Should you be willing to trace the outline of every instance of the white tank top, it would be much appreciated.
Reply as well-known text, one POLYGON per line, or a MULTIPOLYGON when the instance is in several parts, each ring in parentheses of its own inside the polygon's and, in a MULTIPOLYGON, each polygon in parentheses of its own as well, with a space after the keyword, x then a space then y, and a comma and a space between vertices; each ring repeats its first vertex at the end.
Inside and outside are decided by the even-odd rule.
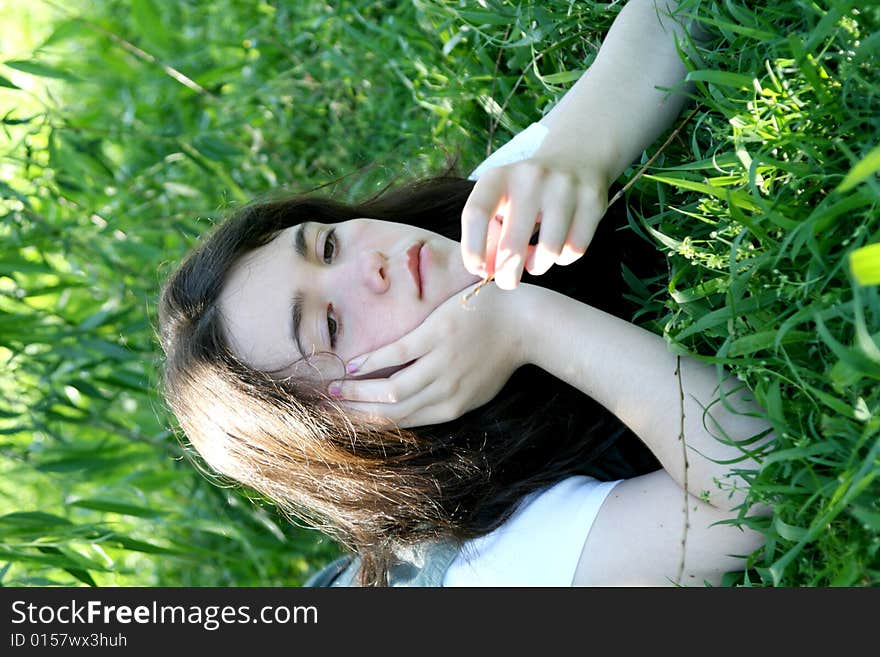
POLYGON ((606 497, 619 481, 601 482, 589 476, 571 476, 542 491, 537 491, 523 498, 517 509, 508 520, 493 532, 465 542, 443 577, 443 586, 475 586, 479 587, 506 586, 522 587, 527 586, 562 587, 571 586, 583 547, 596 516, 606 497))

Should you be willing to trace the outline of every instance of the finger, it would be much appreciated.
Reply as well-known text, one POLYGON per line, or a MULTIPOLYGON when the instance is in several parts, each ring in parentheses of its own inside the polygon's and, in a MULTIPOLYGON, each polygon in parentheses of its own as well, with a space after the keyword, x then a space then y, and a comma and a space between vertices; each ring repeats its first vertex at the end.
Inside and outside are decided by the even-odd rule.
POLYGON ((378 424, 382 427, 389 428, 400 426, 398 417, 394 417, 394 414, 390 412, 391 405, 374 404, 353 402, 340 402, 340 405, 344 407, 346 413, 358 416, 362 416, 365 420, 378 424))
POLYGON ((344 406, 373 420, 384 420, 393 422, 402 427, 412 427, 432 423, 426 420, 440 415, 435 408, 432 412, 431 407, 445 402, 441 386, 432 385, 413 396, 395 403, 358 402, 350 401, 341 402, 344 406))
POLYGON ((494 216, 498 207, 504 200, 506 189, 506 172, 504 166, 487 170, 475 184, 463 208, 461 218, 461 252, 465 268, 474 275, 485 276, 486 239, 489 223, 494 216))
POLYGON ((346 365, 346 373, 351 374, 364 375, 388 368, 401 366, 420 358, 429 351, 432 343, 426 337, 431 333, 422 328, 425 324, 420 325, 394 342, 349 360, 346 365))
POLYGON ((573 216, 576 210, 577 200, 573 192, 573 183, 567 174, 555 174, 548 177, 544 187, 541 223, 537 246, 530 250, 531 256, 526 263, 526 270, 533 275, 543 274, 554 264, 560 255, 573 222, 573 216))
POLYGON ((504 219, 501 230, 496 257, 495 280, 497 287, 508 290, 514 289, 520 281, 528 251, 529 241, 539 218, 541 199, 538 190, 542 172, 539 166, 521 165, 514 170, 509 217, 504 219))
POLYGON ((584 254, 595 233, 605 208, 605 202, 601 195, 591 190, 585 192, 580 195, 573 222, 560 255, 556 260, 556 264, 564 266, 573 263, 584 254))
POLYGON ((349 379, 331 382, 328 389, 330 395, 343 400, 372 403, 395 404, 414 396, 423 389, 431 385, 436 378, 440 364, 427 356, 387 378, 365 379, 349 379))
POLYGON ((412 406, 413 410, 400 418, 399 425, 403 427, 416 427, 447 422, 454 420, 461 416, 463 412, 459 396, 454 393, 450 395, 449 386, 445 383, 439 381, 420 393, 418 397, 412 400, 412 406))
POLYGON ((418 411, 401 419, 399 425, 405 428, 409 428, 443 423, 458 419, 462 414, 451 410, 449 404, 444 402, 440 402, 418 410, 418 411))
MULTIPOLYGON (((485 272, 484 277, 492 276, 495 270, 496 264, 495 260, 503 222, 503 214, 496 214, 492 221, 490 221, 485 254, 485 272)), ((500 209, 504 212, 509 212, 509 203, 500 209)))

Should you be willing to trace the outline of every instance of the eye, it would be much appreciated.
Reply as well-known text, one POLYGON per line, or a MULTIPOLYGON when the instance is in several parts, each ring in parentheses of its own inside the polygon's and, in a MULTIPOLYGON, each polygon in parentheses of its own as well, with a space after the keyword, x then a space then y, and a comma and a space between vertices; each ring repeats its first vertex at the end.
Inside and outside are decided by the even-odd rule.
POLYGON ((335 256, 336 250, 336 245, 335 228, 327 233, 324 244, 323 259, 326 264, 330 264, 335 256))
POLYGON ((333 312, 333 305, 329 303, 327 311, 327 319, 328 333, 330 337, 330 342, 331 348, 335 348, 336 344, 336 338, 338 330, 338 324, 333 312))

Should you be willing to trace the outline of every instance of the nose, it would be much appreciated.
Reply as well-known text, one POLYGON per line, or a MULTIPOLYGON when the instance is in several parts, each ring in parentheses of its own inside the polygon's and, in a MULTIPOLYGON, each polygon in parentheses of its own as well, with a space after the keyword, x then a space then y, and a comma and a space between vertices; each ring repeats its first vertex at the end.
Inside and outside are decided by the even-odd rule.
POLYGON ((388 277, 388 270, 387 261, 382 254, 376 251, 370 251, 361 259, 361 279, 369 290, 376 294, 382 294, 386 292, 390 284, 388 277))

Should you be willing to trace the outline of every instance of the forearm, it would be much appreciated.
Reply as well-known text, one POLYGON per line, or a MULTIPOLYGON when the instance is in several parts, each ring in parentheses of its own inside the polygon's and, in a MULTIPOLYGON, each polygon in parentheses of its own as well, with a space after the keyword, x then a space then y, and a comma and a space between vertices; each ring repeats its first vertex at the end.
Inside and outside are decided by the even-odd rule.
MULTIPOLYGON (((680 377, 676 374, 677 360, 661 337, 626 321, 552 291, 544 290, 536 296, 526 328, 530 344, 528 360, 592 397, 624 422, 651 450, 671 477, 692 494, 717 507, 727 510, 739 505, 747 492, 747 483, 731 469, 758 470, 757 460, 743 453, 742 447, 753 452, 773 437, 771 433, 747 445, 749 439, 769 429, 771 425, 762 417, 750 417, 726 409, 717 390, 718 382, 715 369, 688 356, 680 356, 680 377), (726 438, 739 441, 741 446, 724 444, 715 437, 726 438), (681 441, 682 427, 687 450, 687 471, 681 441)), ((754 415, 764 415, 740 381, 731 376, 724 383, 727 401, 734 409, 754 415), (739 385, 741 390, 729 392, 739 385)))
POLYGON ((683 28, 667 15, 666 6, 673 9, 678 5, 676 0, 654 0, 630 0, 616 18, 602 44, 595 60, 574 86, 542 121, 550 129, 535 157, 568 162, 574 167, 597 166, 606 172, 609 184, 616 180, 629 165, 669 127, 684 105, 686 98, 682 93, 671 94, 655 87, 673 88, 683 80, 686 70, 676 50, 674 37, 685 38, 683 28))

